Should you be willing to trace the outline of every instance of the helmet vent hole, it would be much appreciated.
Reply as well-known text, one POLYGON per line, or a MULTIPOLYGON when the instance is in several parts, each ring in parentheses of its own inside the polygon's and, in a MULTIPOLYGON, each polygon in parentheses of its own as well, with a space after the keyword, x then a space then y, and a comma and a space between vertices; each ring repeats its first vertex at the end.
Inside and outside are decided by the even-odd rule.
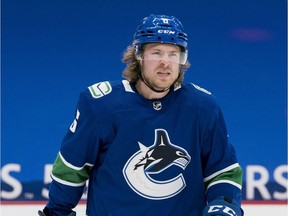
POLYGON ((152 30, 149 30, 145 31, 141 31, 141 33, 143 37, 152 36, 154 35, 154 31, 152 30))
POLYGON ((159 40, 163 39, 159 36, 156 38, 159 40))
POLYGON ((164 27, 174 27, 172 25, 168 24, 164 23, 166 24, 159 24, 159 26, 164 27))

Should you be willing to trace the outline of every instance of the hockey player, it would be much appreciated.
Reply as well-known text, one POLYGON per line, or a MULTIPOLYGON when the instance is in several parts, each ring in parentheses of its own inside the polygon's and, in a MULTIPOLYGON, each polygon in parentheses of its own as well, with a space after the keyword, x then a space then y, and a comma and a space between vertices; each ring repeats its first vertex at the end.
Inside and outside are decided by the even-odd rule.
POLYGON ((159 15, 151 15, 143 19, 134 36, 133 44, 128 47, 123 56, 123 62, 128 64, 123 73, 124 80, 99 82, 89 87, 81 93, 78 101, 75 118, 63 140, 60 150, 54 163, 51 176, 53 180, 49 192, 49 201, 43 211, 39 211, 39 215, 76 215, 73 209, 79 201, 87 181, 89 181, 86 214, 90 216, 131 216, 198 216, 203 215, 242 216, 241 199, 242 170, 237 160, 234 148, 229 142, 226 127, 221 110, 212 94, 206 90, 194 84, 183 81, 184 74, 190 65, 188 59, 187 36, 180 21, 173 16, 159 15))

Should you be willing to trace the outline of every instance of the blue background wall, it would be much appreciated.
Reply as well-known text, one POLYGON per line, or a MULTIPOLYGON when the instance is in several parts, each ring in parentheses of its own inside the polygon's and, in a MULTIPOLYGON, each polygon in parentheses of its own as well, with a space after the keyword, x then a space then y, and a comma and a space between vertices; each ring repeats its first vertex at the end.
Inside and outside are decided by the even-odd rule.
POLYGON ((8 180, 9 176, 23 185, 19 195, 9 199, 2 194, 1 200, 42 200, 41 189, 46 186, 43 182, 45 164, 52 164, 58 151, 61 140, 74 117, 74 112, 79 92, 88 86, 99 81, 121 79, 121 73, 125 66, 121 62, 122 53, 132 41, 135 30, 142 18, 152 13, 173 15, 181 20, 189 37, 189 59, 192 66, 186 74, 185 79, 209 90, 216 96, 225 116, 231 139, 236 148, 240 162, 244 170, 244 200, 249 199, 246 194, 247 184, 247 168, 254 166, 262 167, 264 172, 255 172, 255 182, 264 178, 264 173, 268 173, 269 181, 265 186, 272 197, 265 198, 260 189, 255 191, 254 199, 262 200, 266 199, 278 200, 272 195, 276 191, 286 194, 288 189, 283 186, 287 181, 287 53, 287 25, 286 14, 287 4, 285 0, 147 0, 143 1, 129 0, 82 0, 49 0, 2 0, 2 40, 1 101, 1 142, 2 192, 12 193, 15 188, 8 180), (10 164, 18 164, 22 170, 9 170, 10 164), (276 179, 273 172, 281 167, 280 178, 276 179))

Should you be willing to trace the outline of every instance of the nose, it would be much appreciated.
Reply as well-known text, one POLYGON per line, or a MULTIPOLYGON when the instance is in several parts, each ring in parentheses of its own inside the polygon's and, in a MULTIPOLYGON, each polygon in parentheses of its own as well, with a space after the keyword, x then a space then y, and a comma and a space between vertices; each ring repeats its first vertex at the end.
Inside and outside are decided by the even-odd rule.
POLYGON ((170 60, 168 56, 164 55, 163 55, 160 60, 160 62, 161 64, 166 66, 170 64, 171 61, 170 60))
POLYGON ((165 68, 169 67, 170 63, 169 61, 165 60, 161 59, 163 60, 160 60, 160 65, 164 68, 165 68))

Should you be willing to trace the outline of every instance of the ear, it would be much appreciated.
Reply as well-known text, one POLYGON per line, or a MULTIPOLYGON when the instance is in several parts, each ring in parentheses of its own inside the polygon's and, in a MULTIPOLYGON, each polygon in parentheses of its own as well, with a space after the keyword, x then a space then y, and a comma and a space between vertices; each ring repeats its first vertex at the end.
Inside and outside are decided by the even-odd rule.
POLYGON ((141 67, 142 65, 142 59, 140 55, 136 55, 136 58, 138 62, 140 65, 141 67))

